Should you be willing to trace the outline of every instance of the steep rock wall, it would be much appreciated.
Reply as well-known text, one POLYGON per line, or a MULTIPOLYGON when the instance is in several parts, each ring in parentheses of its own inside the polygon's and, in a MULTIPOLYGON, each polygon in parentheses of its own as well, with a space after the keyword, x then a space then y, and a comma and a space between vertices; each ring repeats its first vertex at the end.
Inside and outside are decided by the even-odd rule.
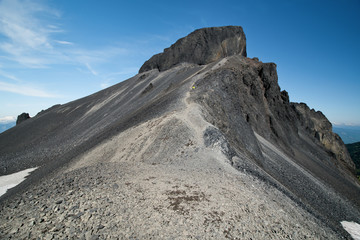
MULTIPOLYGON (((356 206, 360 206, 358 195, 360 191, 359 185, 352 172, 352 166, 345 163, 352 160, 341 153, 345 151, 341 144, 341 139, 326 137, 333 136, 327 119, 319 112, 310 113, 309 117, 304 117, 295 103, 290 103, 287 91, 281 91, 277 81, 276 65, 272 63, 264 63, 240 56, 226 57, 226 63, 214 63, 214 65, 223 65, 195 81, 191 95, 191 99, 203 107, 205 119, 220 130, 229 144, 225 149, 230 149, 228 157, 232 165, 238 170, 252 173, 265 181, 269 182, 286 193, 290 198, 324 221, 328 221, 332 227, 339 229, 338 223, 347 217, 356 220, 356 208, 347 208, 346 201, 351 200, 356 206), (338 158, 343 156, 343 160, 338 158)), ((305 110, 305 115, 312 111, 305 110)))
POLYGON ((349 174, 353 173, 355 167, 347 151, 345 146, 339 137, 332 132, 331 124, 321 112, 315 112, 303 104, 290 103, 288 93, 281 90, 278 84, 278 80, 276 68, 276 64, 272 63, 263 63, 256 60, 239 56, 228 57, 227 62, 224 67, 210 73, 195 84, 196 92, 192 97, 198 102, 206 106, 207 110, 213 118, 218 118, 218 127, 225 133, 231 133, 228 137, 232 138, 236 142, 247 149, 259 159, 261 159, 261 157, 254 148, 255 144, 247 137, 245 142, 243 135, 247 128, 253 129, 257 133, 276 144, 289 155, 294 156, 294 146, 302 145, 303 140, 298 134, 305 132, 308 138, 315 144, 320 144, 329 154, 333 159, 332 161, 340 168, 349 174), (237 119, 233 119, 235 115, 237 119))
POLYGON ((342 140, 337 134, 332 132, 332 125, 324 115, 319 111, 315 111, 314 109, 310 109, 305 103, 292 103, 296 110, 299 114, 300 122, 309 134, 319 141, 326 150, 338 160, 338 164, 354 173, 355 169, 355 165, 350 156, 347 150, 345 145, 342 140))

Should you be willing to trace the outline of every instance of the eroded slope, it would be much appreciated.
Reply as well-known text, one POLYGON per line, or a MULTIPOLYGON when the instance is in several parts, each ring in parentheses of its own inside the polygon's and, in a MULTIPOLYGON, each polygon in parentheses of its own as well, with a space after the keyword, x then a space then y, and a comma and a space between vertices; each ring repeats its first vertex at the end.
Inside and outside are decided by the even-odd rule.
MULTIPOLYGON (((3 203, 0 213, 2 238, 30 238, 34 237, 49 238, 68 238, 72 239, 87 238, 122 238, 160 238, 183 239, 193 238, 206 239, 210 238, 223 239, 246 238, 268 239, 309 238, 337 238, 336 233, 297 205, 283 193, 267 183, 248 173, 240 172, 231 166, 230 145, 218 128, 205 120, 202 106, 192 101, 189 97, 193 89, 193 83, 204 76, 213 67, 209 66, 188 79, 183 96, 175 105, 173 110, 140 123, 121 131, 80 155, 63 167, 53 176, 49 176, 42 182, 31 187, 25 193, 3 203)), ((242 161, 252 162, 244 153, 242 161)))

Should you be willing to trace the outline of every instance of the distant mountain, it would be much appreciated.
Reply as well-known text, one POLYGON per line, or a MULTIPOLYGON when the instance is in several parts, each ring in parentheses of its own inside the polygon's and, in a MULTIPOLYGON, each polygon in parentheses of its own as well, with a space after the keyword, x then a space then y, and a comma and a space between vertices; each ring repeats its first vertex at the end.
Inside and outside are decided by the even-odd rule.
POLYGON ((334 125, 333 128, 333 132, 337 133, 342 139, 345 144, 348 144, 358 142, 360 141, 360 126, 342 126, 334 125))
POLYGON ((1 133, 15 126, 16 124, 15 120, 14 122, 1 123, 0 121, 0 133, 1 133))
POLYGON ((354 162, 357 170, 357 175, 359 178, 360 180, 360 142, 355 142, 357 143, 347 144, 346 145, 346 146, 350 154, 350 155, 354 162))

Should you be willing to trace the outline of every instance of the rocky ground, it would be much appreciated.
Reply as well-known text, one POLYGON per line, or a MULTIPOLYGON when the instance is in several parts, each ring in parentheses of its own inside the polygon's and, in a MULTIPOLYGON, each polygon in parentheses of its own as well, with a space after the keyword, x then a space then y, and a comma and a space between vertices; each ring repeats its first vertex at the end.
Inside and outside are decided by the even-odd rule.
POLYGON ((171 114, 160 119, 154 119, 122 133, 83 155, 70 165, 65 167, 57 174, 37 184, 27 191, 3 202, 0 213, 0 238, 5 239, 335 239, 339 236, 293 202, 281 192, 247 173, 238 171, 233 168, 216 144, 206 148, 199 137, 200 128, 193 128, 202 121, 195 118, 196 108, 184 112, 171 114), (177 134, 167 135, 170 129, 177 134), (179 147, 175 150, 171 147, 175 144, 179 147))
POLYGON ((214 162, 213 169, 179 169, 164 165, 140 165, 128 163, 107 163, 78 169, 40 184, 32 190, 14 198, 2 207, 0 215, 1 222, 0 235, 2 239, 211 239, 333 239, 338 237, 331 230, 323 226, 307 213, 301 210, 279 192, 247 175, 224 169, 229 167, 214 162))

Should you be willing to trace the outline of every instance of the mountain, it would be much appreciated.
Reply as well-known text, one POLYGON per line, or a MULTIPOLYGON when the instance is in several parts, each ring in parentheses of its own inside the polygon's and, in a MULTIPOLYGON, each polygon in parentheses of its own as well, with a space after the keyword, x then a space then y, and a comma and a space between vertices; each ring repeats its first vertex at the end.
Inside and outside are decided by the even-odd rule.
POLYGON ((9 122, 1 123, 0 121, 0 133, 6 131, 6 130, 11 128, 15 126, 16 124, 16 123, 14 120, 13 122, 9 122))
POLYGON ((352 159, 354 162, 356 167, 357 175, 359 178, 360 180, 360 142, 355 142, 357 143, 347 144, 346 145, 346 146, 352 159))
POLYGON ((10 128, 11 128, 16 125, 16 118, 11 116, 8 116, 0 118, 0 133, 5 131, 10 128))
POLYGON ((342 139, 345 144, 355 143, 356 142, 360 141, 360 127, 358 126, 334 126, 333 129, 333 131, 339 135, 342 139))
POLYGON ((11 117, 7 117, 0 119, 0 133, 1 133, 13 127, 17 124, 18 124, 23 121, 29 118, 30 118, 29 114, 23 113, 16 118, 18 119, 11 117))
POLYGON ((226 239, 276 239, 291 238, 350 239, 350 235, 341 226, 341 221, 360 222, 360 186, 355 174, 355 166, 341 138, 333 132, 331 124, 321 112, 311 109, 304 103, 290 103, 288 93, 280 90, 275 64, 247 58, 245 35, 241 27, 230 26, 196 30, 145 62, 136 76, 104 90, 66 104, 53 106, 0 135, 0 173, 3 175, 34 167, 39 167, 23 182, 0 198, 0 237, 5 238, 117 238, 226 239))

